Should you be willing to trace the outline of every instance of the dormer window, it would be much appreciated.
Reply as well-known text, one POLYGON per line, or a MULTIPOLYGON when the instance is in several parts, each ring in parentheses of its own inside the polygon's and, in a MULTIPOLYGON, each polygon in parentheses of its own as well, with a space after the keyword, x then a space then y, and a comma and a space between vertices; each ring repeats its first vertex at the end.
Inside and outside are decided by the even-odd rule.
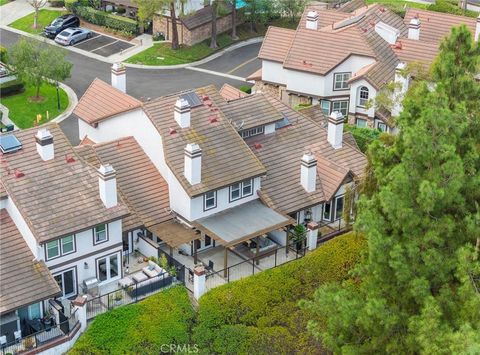
POLYGON ((211 191, 204 194, 204 210, 208 210, 216 207, 216 191, 211 191))
POLYGON ((230 202, 249 196, 253 195, 253 181, 252 179, 248 179, 230 186, 230 202))
POLYGON ((345 90, 349 88, 349 86, 348 81, 349 81, 351 77, 351 73, 349 72, 345 72, 347 73, 335 73, 334 76, 334 90, 345 90))
POLYGON ((241 132, 241 136, 242 138, 246 138, 262 134, 264 133, 264 126, 260 126, 254 128, 242 131, 241 132))
POLYGON ((360 89, 359 96, 359 106, 361 107, 365 107, 369 99, 369 90, 366 86, 362 86, 360 89))

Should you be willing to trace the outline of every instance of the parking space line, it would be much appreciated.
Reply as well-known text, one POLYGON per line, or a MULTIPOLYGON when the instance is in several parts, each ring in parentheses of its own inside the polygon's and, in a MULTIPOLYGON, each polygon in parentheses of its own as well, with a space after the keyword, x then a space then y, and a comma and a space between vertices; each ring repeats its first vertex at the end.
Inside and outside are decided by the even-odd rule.
POLYGON ((92 50, 90 50, 90 52, 94 52, 105 47, 112 45, 120 41, 118 40, 115 41, 99 47, 92 50))
POLYGON ((93 36, 90 38, 77 43, 78 44, 76 44, 71 47, 75 47, 76 46, 87 42, 98 38, 100 35, 96 36, 94 36, 93 38, 93 36))

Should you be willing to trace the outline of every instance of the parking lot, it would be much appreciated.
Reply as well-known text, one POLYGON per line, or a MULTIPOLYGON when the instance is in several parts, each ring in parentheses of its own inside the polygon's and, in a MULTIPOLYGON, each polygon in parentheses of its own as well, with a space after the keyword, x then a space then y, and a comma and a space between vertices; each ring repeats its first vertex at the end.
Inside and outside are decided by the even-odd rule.
POLYGON ((77 48, 105 57, 111 56, 111 55, 122 52, 124 50, 134 46, 134 45, 128 42, 114 38, 92 31, 92 38, 84 40, 72 46, 73 47, 77 48))

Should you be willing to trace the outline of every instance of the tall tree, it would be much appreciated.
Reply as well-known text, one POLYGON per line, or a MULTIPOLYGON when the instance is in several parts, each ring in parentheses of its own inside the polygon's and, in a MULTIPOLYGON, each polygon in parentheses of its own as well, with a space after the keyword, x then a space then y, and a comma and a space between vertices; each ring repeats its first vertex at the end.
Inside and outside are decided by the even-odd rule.
POLYGON ((72 64, 65 60, 66 50, 53 46, 47 46, 43 43, 35 40, 27 39, 22 39, 12 47, 9 56, 9 61, 13 66, 19 78, 27 84, 35 87, 36 91, 35 100, 40 100, 40 89, 43 84, 52 80, 60 81, 70 77, 72 64))
POLYGON ((171 47, 175 50, 179 48, 179 39, 178 34, 177 19, 175 5, 176 7, 176 1, 174 0, 162 0, 168 2, 169 4, 171 21, 172 21, 172 43, 171 47))
POLYGON ((144 28, 148 25, 150 21, 152 21, 154 16, 156 12, 162 9, 162 0, 131 0, 138 8, 137 12, 137 16, 139 21, 144 28))
POLYGON ((28 3, 33 7, 35 12, 34 15, 34 22, 33 26, 36 30, 38 27, 38 14, 40 9, 45 6, 48 0, 28 0, 28 3))
POLYGON ((295 21, 300 15, 303 11, 308 2, 308 0, 278 0, 278 2, 279 10, 285 14, 289 17, 290 17, 290 22, 294 24, 295 21))
POLYGON ((370 193, 360 199, 356 228, 368 237, 368 252, 363 262, 352 273, 353 279, 340 285, 332 284, 320 288, 312 301, 301 303, 312 315, 309 329, 334 352, 357 353, 478 353, 480 349, 480 264, 475 246, 480 235, 480 173, 479 84, 474 78, 478 71, 480 59, 480 43, 474 43, 467 28, 463 26, 452 30, 451 36, 442 43, 440 54, 432 69, 435 85, 425 82, 417 84, 407 95, 403 103, 404 109, 398 119, 399 135, 375 142, 369 149, 369 161, 371 166, 370 193))
POLYGON ((211 23, 211 37, 210 48, 214 49, 218 48, 217 39, 217 18, 218 0, 211 0, 210 4, 211 8, 211 18, 212 16, 211 23))
POLYGON ((230 0, 230 3, 232 7, 231 17, 231 21, 232 31, 231 36, 233 40, 237 40, 238 38, 236 29, 237 15, 237 10, 236 8, 237 4, 237 0, 230 0))

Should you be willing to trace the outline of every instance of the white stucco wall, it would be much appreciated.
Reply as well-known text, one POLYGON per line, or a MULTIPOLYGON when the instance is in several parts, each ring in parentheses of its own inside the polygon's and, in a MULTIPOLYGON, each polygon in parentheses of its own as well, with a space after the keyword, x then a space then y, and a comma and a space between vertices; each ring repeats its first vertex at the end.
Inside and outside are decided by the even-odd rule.
POLYGON ((283 85, 287 84, 286 75, 286 71, 283 67, 283 63, 266 60, 262 60, 262 80, 274 83, 283 84, 283 85))
POLYGON ((375 88, 365 80, 361 79, 353 83, 350 88, 350 92, 349 113, 358 113, 365 114, 373 118, 375 113, 375 109, 373 103, 369 109, 363 108, 358 106, 359 100, 359 93, 360 87, 365 86, 369 89, 369 99, 375 98, 377 92, 375 88))

